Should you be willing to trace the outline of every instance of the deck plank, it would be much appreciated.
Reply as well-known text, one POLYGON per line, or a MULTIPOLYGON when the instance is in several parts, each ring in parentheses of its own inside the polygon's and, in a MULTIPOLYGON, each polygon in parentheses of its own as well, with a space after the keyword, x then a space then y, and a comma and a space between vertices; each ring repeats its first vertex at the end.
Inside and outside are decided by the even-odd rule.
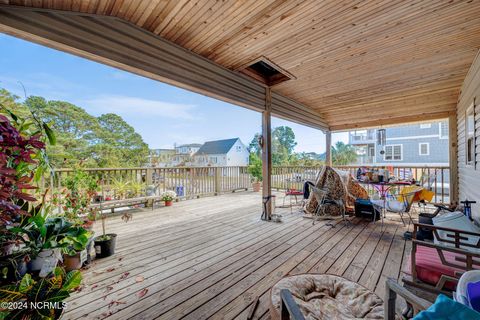
POLYGON ((328 273, 337 274, 356 281, 382 294, 382 282, 388 277, 399 277, 409 249, 409 242, 400 238, 405 229, 395 217, 387 219, 384 227, 378 222, 374 224, 354 218, 349 226, 339 221, 333 229, 323 221, 313 225, 311 220, 304 219, 299 212, 290 213, 290 208, 277 208, 277 213, 283 214, 283 223, 269 223, 260 220, 261 200, 259 193, 241 192, 214 197, 178 202, 172 207, 160 207, 153 210, 134 210, 132 221, 126 224, 117 217, 108 218, 108 232, 118 233, 117 254, 113 257, 96 260, 89 269, 83 271, 85 282, 83 289, 68 300, 68 308, 62 319, 180 319, 245 319, 252 301, 259 296, 259 303, 254 314, 254 319, 268 319, 269 290, 274 283, 289 274, 312 273, 328 273), (140 298, 139 292, 147 292, 140 298))

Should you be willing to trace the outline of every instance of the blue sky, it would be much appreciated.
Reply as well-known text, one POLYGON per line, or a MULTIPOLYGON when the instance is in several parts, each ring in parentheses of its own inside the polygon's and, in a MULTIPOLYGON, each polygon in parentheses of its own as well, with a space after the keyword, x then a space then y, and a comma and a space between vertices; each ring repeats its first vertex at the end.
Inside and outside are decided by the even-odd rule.
MULTIPOLYGON (((24 96, 20 81, 25 87, 28 95, 39 95, 51 100, 65 100, 86 109, 89 113, 97 116, 109 112, 119 114, 142 135, 151 148, 171 148, 174 144, 191 143, 202 143, 206 141, 226 138, 239 137, 245 144, 249 143, 255 133, 261 131, 261 118, 260 113, 178 88, 65 53, 2 34, 0 34, 0 86, 22 97, 24 96)), ((325 135, 320 131, 279 119, 275 117, 272 121, 272 126, 289 125, 294 130, 298 144, 296 148, 298 152, 304 151, 325 152, 325 135)), ((333 136, 333 141, 346 139, 346 134, 338 134, 333 136)))

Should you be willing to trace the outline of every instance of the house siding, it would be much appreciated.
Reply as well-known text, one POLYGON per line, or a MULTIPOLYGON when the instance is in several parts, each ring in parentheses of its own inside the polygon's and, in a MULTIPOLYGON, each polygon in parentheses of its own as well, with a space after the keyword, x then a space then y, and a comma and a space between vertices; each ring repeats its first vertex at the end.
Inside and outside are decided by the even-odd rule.
POLYGON ((458 173, 459 199, 464 200, 467 198, 478 202, 477 204, 472 205, 472 210, 475 220, 480 224, 480 168, 478 162, 480 158, 480 116, 479 118, 480 108, 476 105, 474 109, 475 119, 475 128, 474 135, 476 143, 474 165, 466 165, 466 150, 465 117, 467 109, 474 103, 477 104, 480 98, 480 58, 478 53, 463 83, 457 106, 457 117, 458 173))

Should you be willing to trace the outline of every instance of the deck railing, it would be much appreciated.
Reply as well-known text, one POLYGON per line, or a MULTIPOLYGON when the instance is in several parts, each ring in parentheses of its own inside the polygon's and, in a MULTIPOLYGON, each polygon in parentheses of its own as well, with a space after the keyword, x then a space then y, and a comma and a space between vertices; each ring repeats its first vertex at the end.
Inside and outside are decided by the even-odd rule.
MULTIPOLYGON (((155 193, 159 194, 166 190, 174 190, 182 199, 189 199, 202 196, 213 195, 243 189, 251 188, 251 178, 246 166, 234 166, 230 167, 171 167, 148 168, 144 167, 132 168, 90 168, 84 170, 94 176, 100 183, 100 192, 104 195, 116 196, 116 184, 129 181, 142 185, 144 190, 150 185, 155 186, 155 193)), ((421 185, 435 193, 433 203, 449 203, 449 166, 430 167, 422 166, 395 166, 390 168, 394 176, 401 179, 409 179, 413 178, 421 185)), ((322 166, 275 166, 272 170, 272 188, 278 190, 285 190, 291 188, 302 190, 304 181, 309 180, 314 181, 319 171, 322 166)), ((43 183, 43 187, 48 187, 53 184, 53 190, 60 190, 65 187, 64 183, 67 176, 73 173, 73 169, 59 169, 54 172, 52 179, 43 183)), ((334 166, 338 169, 348 171, 355 177, 359 166, 334 166)))
MULTIPOLYGON (((235 166, 237 167, 177 167, 169 168, 165 167, 157 168, 89 168, 84 170, 96 178, 99 182, 100 193, 105 196, 117 196, 119 192, 116 187, 124 183, 129 183, 140 184, 145 193, 148 185, 155 186, 154 190, 155 194, 160 194, 164 191, 169 190, 175 191, 180 198, 187 199, 203 196, 235 191, 241 189, 246 189, 250 188, 250 176, 247 171, 247 167, 235 166)), ((59 169, 54 171, 52 179, 54 186, 53 190, 59 190, 65 187, 64 184, 65 179, 74 172, 72 169, 59 169)), ((127 197, 132 196, 131 192, 127 192, 127 197)))

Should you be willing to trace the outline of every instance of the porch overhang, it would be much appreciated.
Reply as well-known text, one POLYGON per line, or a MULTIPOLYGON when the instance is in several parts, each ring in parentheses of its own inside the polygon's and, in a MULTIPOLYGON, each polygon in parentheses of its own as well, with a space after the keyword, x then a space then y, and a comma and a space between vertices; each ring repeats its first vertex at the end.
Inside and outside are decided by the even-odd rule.
POLYGON ((265 85, 238 72, 238 68, 259 57, 265 57, 295 77, 272 87, 271 115, 323 130, 344 130, 363 127, 444 118, 454 113, 461 85, 480 45, 480 6, 474 1, 437 2, 433 3, 387 2, 366 2, 347 4, 336 1, 327 2, 311 1, 296 2, 246 1, 241 2, 147 1, 37 1, 27 2, 4 0, 0 10, 0 31, 180 87, 259 111, 265 110, 265 85))

